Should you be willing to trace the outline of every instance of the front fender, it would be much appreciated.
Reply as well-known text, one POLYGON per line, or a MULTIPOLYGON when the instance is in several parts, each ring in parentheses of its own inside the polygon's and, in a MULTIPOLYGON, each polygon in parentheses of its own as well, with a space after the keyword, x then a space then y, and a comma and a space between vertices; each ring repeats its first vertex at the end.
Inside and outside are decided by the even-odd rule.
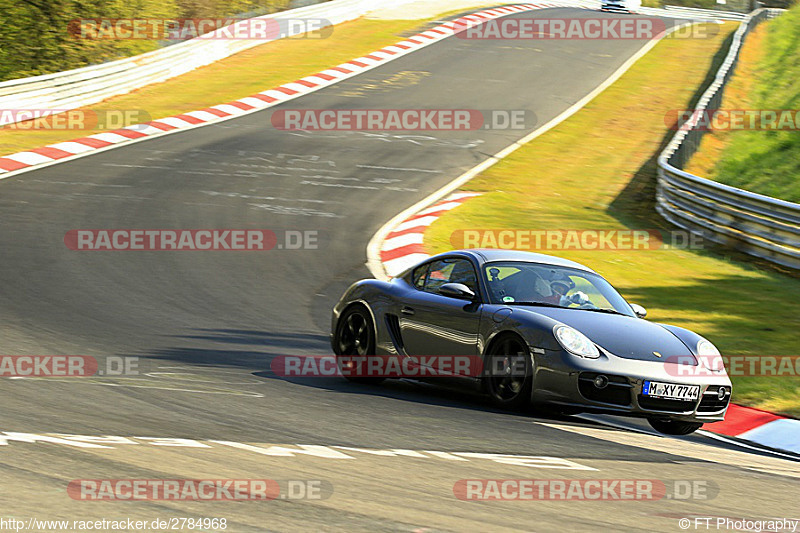
POLYGON ((526 342, 532 353, 542 350, 560 350, 561 348, 553 334, 553 328, 561 322, 546 316, 529 312, 523 308, 499 307, 486 311, 484 321, 485 327, 483 336, 485 340, 482 353, 484 353, 494 338, 499 334, 506 332, 512 332, 517 334, 526 342))
POLYGON ((352 304, 359 303, 365 306, 370 313, 376 329, 376 347, 378 354, 393 353, 394 349, 385 324, 385 317, 405 291, 400 282, 396 280, 388 282, 374 279, 365 279, 356 282, 347 289, 332 310, 331 327, 331 345, 336 354, 336 349, 334 337, 337 330, 339 320, 343 312, 352 304))
POLYGON ((518 335, 525 342, 529 349, 531 355, 534 372, 534 389, 542 366, 540 359, 561 351, 561 347, 553 335, 553 328, 560 322, 545 316, 527 312, 523 309, 497 306, 491 309, 487 309, 482 319, 481 352, 485 357, 494 341, 500 336, 510 333, 518 335))

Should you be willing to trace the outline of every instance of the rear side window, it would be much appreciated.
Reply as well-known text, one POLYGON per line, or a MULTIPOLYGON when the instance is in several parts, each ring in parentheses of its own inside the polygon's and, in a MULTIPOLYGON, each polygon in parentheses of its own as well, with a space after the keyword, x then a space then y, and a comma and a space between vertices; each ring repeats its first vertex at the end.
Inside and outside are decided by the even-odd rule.
POLYGON ((468 260, 460 259, 447 259, 436 261, 430 264, 430 272, 424 290, 431 293, 438 294, 439 287, 446 283, 460 283, 465 285, 473 291, 477 293, 477 277, 474 269, 472 265, 468 260))
POLYGON ((419 290, 422 290, 424 287, 426 276, 428 270, 429 264, 425 264, 416 268, 413 272, 411 281, 413 286, 419 290))

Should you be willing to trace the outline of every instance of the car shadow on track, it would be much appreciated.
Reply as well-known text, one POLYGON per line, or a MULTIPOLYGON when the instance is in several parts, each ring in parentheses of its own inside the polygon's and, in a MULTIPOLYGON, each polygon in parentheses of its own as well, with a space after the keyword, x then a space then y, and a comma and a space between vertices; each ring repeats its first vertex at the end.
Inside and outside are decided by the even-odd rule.
MULTIPOLYGON (((432 378, 426 381, 406 379, 389 379, 378 385, 352 383, 341 377, 332 376, 316 377, 292 377, 282 376, 272 371, 272 363, 277 357, 285 355, 331 355, 328 335, 303 332, 273 332, 251 329, 221 328, 217 329, 196 329, 189 333, 175 338, 201 345, 190 347, 173 346, 132 355, 143 358, 145 368, 149 363, 162 364, 166 362, 184 364, 205 370, 242 369, 268 387, 273 379, 299 387, 308 387, 336 394, 382 398, 412 403, 502 415, 524 422, 540 422, 571 426, 602 428, 609 431, 628 431, 654 433, 644 419, 614 417, 605 415, 591 415, 586 418, 564 415, 543 408, 531 407, 518 411, 503 410, 492 406, 488 398, 473 387, 444 378, 432 378), (246 347, 251 349, 230 349, 230 345, 246 347)), ((707 437, 693 435, 677 439, 704 443, 727 448, 731 445, 710 442, 707 437)))
POLYGON ((224 329, 196 329, 189 333, 175 338, 201 344, 190 347, 175 346, 149 350, 145 353, 129 354, 144 359, 140 365, 145 368, 166 362, 184 364, 205 369, 216 368, 249 370, 251 375, 263 380, 279 380, 299 386, 320 389, 339 394, 382 397, 416 403, 473 410, 519 417, 583 423, 574 418, 531 408, 520 411, 507 411, 493 407, 487 397, 468 384, 460 385, 452 380, 435 378, 426 382, 407 379, 388 379, 379 385, 371 385, 352 383, 341 377, 332 376, 316 377, 291 377, 281 376, 270 370, 274 358, 286 355, 331 355, 328 335, 300 332, 270 332, 261 330, 228 328, 224 329), (229 345, 248 346, 250 349, 230 349, 229 345))
POLYGON ((284 348, 288 354, 290 350, 295 351, 299 349, 329 350, 329 337, 321 334, 272 332, 246 329, 229 329, 197 329, 195 334, 179 336, 178 338, 247 345, 262 345, 271 348, 284 348))

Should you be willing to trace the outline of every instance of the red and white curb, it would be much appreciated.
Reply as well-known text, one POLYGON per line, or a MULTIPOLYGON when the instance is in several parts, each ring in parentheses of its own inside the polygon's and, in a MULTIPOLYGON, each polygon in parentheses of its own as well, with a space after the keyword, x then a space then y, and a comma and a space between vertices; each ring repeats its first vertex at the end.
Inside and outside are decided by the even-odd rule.
POLYGON ((800 454, 800 420, 785 417, 761 410, 733 404, 728 409, 726 419, 722 422, 706 425, 703 429, 717 434, 732 437, 754 443, 774 449, 800 454))
POLYGON ((423 248, 424 233, 431 224, 445 213, 457 207, 470 198, 480 195, 479 193, 457 192, 423 210, 422 210, 402 221, 389 232, 382 244, 380 254, 385 271, 389 276, 394 277, 416 263, 428 257, 423 248))
MULTIPOLYGON (((401 272, 416 261, 427 257, 422 247, 422 230, 413 230, 424 224, 414 221, 421 212, 427 211, 438 202, 448 203, 452 194, 467 183, 473 178, 507 157, 518 149, 545 133, 576 113, 618 79, 634 64, 657 44, 661 37, 657 37, 650 40, 620 66, 615 72, 589 93, 556 116, 527 135, 511 144, 454 179, 427 197, 406 209, 385 223, 373 236, 367 246, 367 267, 376 279, 385 280, 401 272), (415 235, 401 239, 403 230, 415 235), (392 241, 390 245, 386 242, 391 236, 392 241)), ((671 27, 667 34, 692 24, 686 23, 671 27)), ((432 223, 434 219, 429 219, 422 222, 432 223)), ((428 211, 429 217, 434 215, 428 211)))
POLYGON ((578 1, 540 2, 507 6, 481 11, 446 22, 402 41, 340 65, 283 85, 231 102, 123 128, 29 150, 0 157, 0 179, 37 167, 92 154, 98 151, 154 137, 228 120, 274 106, 347 79, 452 36, 459 32, 493 19, 531 10, 560 7, 582 7, 589 2, 578 1))

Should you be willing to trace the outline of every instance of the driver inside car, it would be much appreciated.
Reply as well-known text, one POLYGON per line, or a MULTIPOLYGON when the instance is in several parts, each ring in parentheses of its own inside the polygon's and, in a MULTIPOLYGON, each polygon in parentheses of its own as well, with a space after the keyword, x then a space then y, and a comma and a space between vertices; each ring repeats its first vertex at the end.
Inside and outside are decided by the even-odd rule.
POLYGON ((582 305, 589 303, 589 298, 584 292, 578 291, 567 297, 567 293, 576 285, 568 278, 552 280, 550 283, 551 296, 545 298, 545 302, 567 307, 571 304, 582 305))

